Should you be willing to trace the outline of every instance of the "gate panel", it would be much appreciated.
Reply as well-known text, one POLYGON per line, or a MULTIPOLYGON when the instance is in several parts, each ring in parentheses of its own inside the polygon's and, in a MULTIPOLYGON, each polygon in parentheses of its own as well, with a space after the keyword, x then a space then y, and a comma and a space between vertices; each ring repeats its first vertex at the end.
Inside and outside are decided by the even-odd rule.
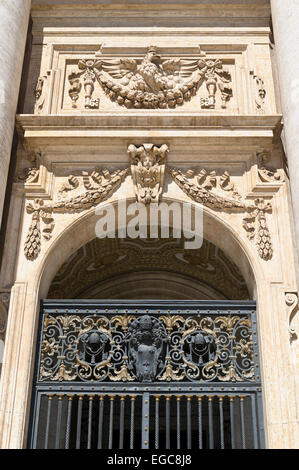
POLYGON ((148 448, 152 449, 261 448, 264 444, 255 306, 254 302, 150 302, 150 305, 144 302, 45 302, 42 307, 32 410, 32 431, 29 442, 31 448, 132 449, 148 448))

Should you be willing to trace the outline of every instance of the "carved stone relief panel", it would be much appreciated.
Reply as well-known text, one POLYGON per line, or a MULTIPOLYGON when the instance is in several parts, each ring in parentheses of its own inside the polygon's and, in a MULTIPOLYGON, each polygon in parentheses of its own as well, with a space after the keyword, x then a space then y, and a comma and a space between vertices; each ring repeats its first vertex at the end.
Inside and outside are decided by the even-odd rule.
POLYGON ((261 114, 277 114, 274 94, 268 31, 259 29, 243 31, 241 35, 233 29, 225 32, 220 27, 207 32, 199 45, 199 38, 203 32, 187 30, 177 36, 173 31, 153 32, 150 38, 138 31, 136 35, 116 32, 107 28, 107 34, 95 32, 94 41, 90 43, 91 35, 78 27, 66 34, 60 29, 44 35, 42 52, 39 44, 33 44, 33 62, 30 70, 31 96, 26 98, 25 113, 58 114, 100 113, 113 111, 122 113, 148 109, 168 112, 170 110, 194 111, 202 113, 261 114))
POLYGON ((245 114, 249 112, 248 105, 250 100, 254 107, 257 93, 249 88, 249 69, 246 76, 247 58, 247 46, 234 48, 230 43, 215 53, 213 45, 198 46, 197 38, 193 47, 187 46, 182 42, 178 47, 161 46, 161 37, 157 37, 151 46, 146 45, 135 47, 106 46, 105 43, 97 52, 87 44, 81 47, 84 53, 79 53, 67 45, 58 47, 54 44, 48 47, 47 53, 52 59, 45 62, 54 64, 52 69, 41 72, 35 91, 36 98, 34 113, 70 114, 111 112, 128 113, 150 109, 154 112, 180 111, 184 112, 193 111, 204 114, 209 113, 245 114), (245 85, 248 98, 239 92, 245 85))
MULTIPOLYGON (((142 145, 129 144, 128 151, 131 167, 116 169, 111 173, 109 170, 102 168, 87 172, 83 171, 77 175, 72 174, 59 179, 59 184, 55 186, 54 194, 46 200, 37 198, 29 201, 26 206, 26 212, 31 215, 31 221, 25 242, 24 249, 26 258, 32 261, 37 258, 41 250, 42 238, 50 241, 55 224, 55 213, 80 213, 88 209, 96 207, 100 202, 109 199, 118 188, 119 189, 128 175, 135 192, 137 202, 146 204, 160 202, 163 195, 164 172, 167 171, 171 180, 192 200, 213 210, 239 214, 239 223, 245 230, 249 239, 256 244, 259 255, 265 262, 273 258, 273 245, 268 223, 268 215, 272 210, 271 202, 258 197, 253 200, 240 193, 228 170, 223 171, 200 168, 196 171, 193 167, 184 172, 167 164, 166 157, 169 151, 168 145, 164 144, 157 146, 150 142, 142 145)), ((26 184, 28 180, 37 176, 35 171, 32 176, 28 176, 25 180, 25 190, 30 191, 32 183, 26 184)))
POLYGON ((111 101, 120 107, 124 107, 128 109, 169 109, 184 105, 198 95, 197 105, 198 109, 225 109, 233 94, 231 73, 223 60, 217 57, 209 58, 203 53, 198 54, 196 58, 176 57, 163 57, 155 46, 148 47, 142 57, 110 57, 102 54, 97 57, 78 60, 74 68, 68 68, 69 94, 73 109, 101 109, 101 101, 111 101), (81 93, 84 94, 84 105, 78 103, 81 93), (106 100, 99 97, 104 93, 106 100))

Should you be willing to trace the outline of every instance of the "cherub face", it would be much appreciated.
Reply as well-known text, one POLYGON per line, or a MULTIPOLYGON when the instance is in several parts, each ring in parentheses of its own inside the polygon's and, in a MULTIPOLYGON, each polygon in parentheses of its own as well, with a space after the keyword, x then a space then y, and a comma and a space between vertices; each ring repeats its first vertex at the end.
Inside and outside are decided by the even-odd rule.
POLYGON ((145 152, 141 157, 141 162, 143 167, 147 169, 150 169, 153 165, 153 160, 149 153, 145 152))

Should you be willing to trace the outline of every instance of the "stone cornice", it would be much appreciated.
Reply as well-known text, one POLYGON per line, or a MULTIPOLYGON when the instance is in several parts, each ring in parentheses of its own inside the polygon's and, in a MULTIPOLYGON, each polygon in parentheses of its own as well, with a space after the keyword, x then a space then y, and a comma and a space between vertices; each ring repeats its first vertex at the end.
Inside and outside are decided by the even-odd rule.
POLYGON ((260 145, 271 145, 276 126, 281 120, 281 115, 249 115, 245 116, 235 115, 207 115, 191 113, 169 113, 157 114, 148 112, 145 114, 127 113, 92 115, 17 115, 17 125, 19 134, 29 143, 40 145, 51 141, 51 145, 71 145, 85 139, 85 144, 92 145, 103 139, 119 137, 126 138, 146 138, 160 138, 162 131, 164 138, 183 138, 194 139, 202 138, 201 143, 207 142, 221 144, 233 139, 239 143, 243 141, 245 145, 258 139, 260 145))
POLYGON ((117 26, 125 25, 129 21, 133 21, 132 25, 136 26, 141 23, 156 26, 164 24, 166 19, 170 19, 177 25, 189 23, 190 26, 198 26, 198 20, 202 25, 211 26, 216 26, 217 24, 235 26, 249 25, 256 26, 269 26, 270 16, 270 0, 205 0, 200 3, 196 0, 178 1, 174 0, 167 2, 161 0, 134 2, 119 0, 115 2, 108 2, 104 0, 73 0, 32 0, 32 16, 34 20, 50 21, 58 25, 61 17, 68 17, 68 21, 75 23, 80 19, 80 25, 83 26, 95 20, 109 21, 117 19, 117 26))
POLYGON ((25 131, 36 129, 47 129, 68 130, 71 126, 73 130, 106 129, 111 129, 140 128, 147 127, 161 129, 169 129, 174 128, 185 129, 200 129, 207 128, 211 130, 217 128, 234 130, 238 129, 251 130, 265 129, 272 130, 281 122, 282 114, 270 115, 209 115, 201 113, 178 113, 174 112, 160 113, 151 112, 147 111, 146 113, 128 113, 122 112, 110 114, 106 113, 95 115, 76 115, 71 114, 55 115, 36 115, 32 114, 22 115, 17 115, 17 120, 19 127, 25 131))

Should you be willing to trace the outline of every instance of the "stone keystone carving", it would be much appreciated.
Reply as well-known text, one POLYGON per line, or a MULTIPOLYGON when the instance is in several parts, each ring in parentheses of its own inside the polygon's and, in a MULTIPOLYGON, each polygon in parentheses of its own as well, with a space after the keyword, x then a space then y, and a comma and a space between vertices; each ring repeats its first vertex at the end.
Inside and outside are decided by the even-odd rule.
POLYGON ((132 177, 135 191, 138 202, 142 202, 146 204, 152 203, 158 203, 162 192, 164 180, 166 156, 169 151, 168 146, 165 144, 159 147, 150 143, 146 143, 138 147, 131 145, 128 148, 128 152, 130 156, 132 177))
POLYGON ((202 58, 202 52, 198 58, 192 59, 175 58, 163 59, 155 47, 150 46, 142 59, 124 58, 110 59, 103 56, 97 59, 79 60, 78 69, 73 71, 69 76, 71 87, 69 91, 74 108, 82 86, 80 79, 82 75, 85 89, 86 108, 94 107, 91 103, 95 80, 97 80, 110 99, 128 108, 143 108, 153 109, 174 108, 191 99, 197 92, 200 86, 205 83, 209 95, 201 101, 202 108, 215 109, 215 96, 218 89, 221 93, 222 105, 223 109, 232 95, 232 90, 229 85, 231 81, 230 73, 224 69, 222 61, 218 59, 210 59, 202 58))

